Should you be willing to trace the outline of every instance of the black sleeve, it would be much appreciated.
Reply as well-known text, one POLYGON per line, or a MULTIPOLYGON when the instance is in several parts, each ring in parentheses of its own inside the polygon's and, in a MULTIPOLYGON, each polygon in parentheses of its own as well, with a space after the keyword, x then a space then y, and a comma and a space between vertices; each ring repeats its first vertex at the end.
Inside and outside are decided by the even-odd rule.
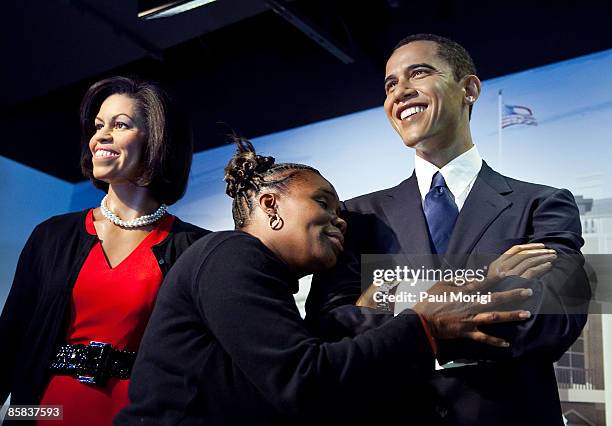
POLYGON ((41 244, 39 236, 41 232, 37 226, 27 241, 20 255, 10 292, 4 305, 0 319, 0 342, 2 342, 2 350, 0 350, 0 401, 5 401, 10 392, 16 356, 23 344, 22 337, 29 326, 36 303, 38 291, 38 278, 37 247, 41 244))
POLYGON ((408 312, 393 319, 378 327, 351 338, 345 338, 335 343, 324 343, 309 332, 300 316, 288 287, 287 269, 255 239, 234 238, 222 243, 202 265, 193 290, 202 316, 213 334, 235 363, 269 402, 280 412, 293 416, 323 407, 331 401, 338 401, 338 396, 360 391, 371 392, 370 385, 386 380, 409 379, 433 368, 433 355, 418 316, 408 312))

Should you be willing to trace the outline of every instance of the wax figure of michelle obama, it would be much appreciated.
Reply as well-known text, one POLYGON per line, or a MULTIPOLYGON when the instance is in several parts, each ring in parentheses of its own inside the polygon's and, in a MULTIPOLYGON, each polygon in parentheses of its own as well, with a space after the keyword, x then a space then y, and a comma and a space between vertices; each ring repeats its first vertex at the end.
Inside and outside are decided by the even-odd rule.
POLYGON ((63 406, 63 421, 51 424, 89 425, 110 425, 114 415, 128 402, 127 391, 132 365, 164 275, 186 248, 208 232, 168 214, 166 207, 180 199, 186 188, 193 150, 190 127, 162 89, 152 84, 123 77, 114 77, 97 82, 88 89, 81 106, 82 144, 81 165, 83 174, 106 193, 100 207, 53 217, 37 226, 26 243, 19 260, 12 287, 0 319, 0 401, 11 395, 11 404, 54 404, 63 406), (98 369, 91 367, 102 356, 107 357, 106 367, 98 369))
MULTIPOLYGON (((384 109, 391 124, 406 146, 415 149, 415 170, 410 177, 396 186, 349 200, 342 204, 343 215, 348 221, 347 248, 334 271, 316 276, 306 306, 308 324, 323 335, 331 322, 350 322, 351 318, 343 318, 341 306, 354 303, 360 293, 360 254, 444 255, 435 261, 456 268, 483 267, 466 255, 498 255, 515 243, 540 242, 555 250, 558 256, 551 270, 537 280, 511 276, 497 284, 497 289, 529 287, 535 295, 523 306, 534 314, 530 320, 520 323, 482 327, 487 333, 508 340, 510 347, 496 347, 462 339, 442 342, 438 355, 438 363, 448 366, 462 364, 461 368, 446 368, 435 372, 427 385, 422 388, 423 400, 418 413, 412 411, 407 418, 427 412, 446 425, 563 425, 553 364, 578 337, 585 323, 590 289, 583 268, 581 227, 578 209, 570 191, 515 180, 497 173, 482 160, 470 134, 470 118, 472 107, 479 97, 481 87, 472 59, 466 50, 455 42, 436 35, 421 34, 405 38, 396 46, 386 64, 384 109), (462 363, 446 364, 458 360, 462 363)), ((554 141, 541 141, 550 144, 554 150, 554 141)))
MULTIPOLYGON (((233 198, 233 214, 236 230, 209 234, 190 247, 166 277, 136 360, 129 393, 131 402, 115 419, 115 425, 249 425, 342 424, 369 424, 380 417, 393 418, 385 409, 370 402, 378 398, 371 393, 384 392, 385 385, 396 378, 418 382, 432 372, 436 339, 471 335, 475 323, 523 321, 527 313, 522 311, 499 312, 494 315, 485 312, 509 300, 523 300, 530 297, 528 289, 493 294, 493 304, 422 303, 379 326, 376 311, 354 306, 345 307, 350 314, 361 319, 362 333, 333 343, 324 343, 308 330, 300 316, 292 296, 297 290, 299 277, 332 267, 342 251, 346 222, 338 216, 339 201, 333 186, 313 167, 297 164, 275 164, 273 158, 257 155, 248 141, 239 141, 238 152, 226 168, 227 193, 233 198), (466 310, 471 314, 463 322, 457 321, 457 314, 466 310), (355 398, 364 398, 363 407, 354 407, 355 398)), ((525 257, 511 256, 492 270, 498 271, 470 290, 485 289, 498 279, 497 273, 538 274, 546 270, 549 252, 540 245, 519 248, 516 252, 532 252, 531 262, 524 262, 525 257)), ((432 292, 456 291, 456 287, 439 283, 432 292)), ((394 400, 394 395, 383 394, 386 402, 394 400)))

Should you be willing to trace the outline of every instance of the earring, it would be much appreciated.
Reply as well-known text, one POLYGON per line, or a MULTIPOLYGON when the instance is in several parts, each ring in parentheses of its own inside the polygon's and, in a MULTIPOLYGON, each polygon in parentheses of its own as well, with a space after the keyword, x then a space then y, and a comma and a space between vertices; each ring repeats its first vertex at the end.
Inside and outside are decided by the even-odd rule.
POLYGON ((276 231, 280 230, 284 225, 284 221, 276 212, 272 215, 273 214, 268 214, 269 218, 269 224, 270 228, 276 231))
POLYGON ((468 96, 467 99, 467 101, 471 103, 475 101, 475 100, 474 96, 468 96))

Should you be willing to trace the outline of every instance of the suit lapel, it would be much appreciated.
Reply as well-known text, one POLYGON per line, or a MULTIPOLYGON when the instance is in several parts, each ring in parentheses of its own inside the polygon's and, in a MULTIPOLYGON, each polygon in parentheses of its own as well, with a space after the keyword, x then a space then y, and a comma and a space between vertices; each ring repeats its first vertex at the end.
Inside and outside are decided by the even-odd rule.
POLYGON ((383 207, 389 221, 390 226, 394 230, 400 246, 400 252, 406 254, 430 254, 431 250, 426 223, 422 208, 422 202, 415 174, 414 172, 411 177, 397 186, 394 192, 390 194, 384 206, 383 207))
POLYGON ((484 161, 481 170, 461 210, 449 242, 447 253, 451 254, 469 254, 490 224, 498 217, 501 212, 508 208, 512 204, 501 194, 506 194, 512 191, 504 177, 493 170, 484 161))

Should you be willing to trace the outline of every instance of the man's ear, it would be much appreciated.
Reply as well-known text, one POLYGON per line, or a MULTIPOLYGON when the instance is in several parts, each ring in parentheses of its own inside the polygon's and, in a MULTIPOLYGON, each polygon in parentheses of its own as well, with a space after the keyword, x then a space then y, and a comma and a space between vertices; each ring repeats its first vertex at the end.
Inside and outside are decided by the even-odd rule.
POLYGON ((471 105, 475 103, 479 96, 481 91, 481 83, 479 79, 476 75, 467 75, 462 79, 464 88, 465 96, 465 102, 471 105))
POLYGON ((278 195, 274 193, 261 193, 258 199, 259 207, 268 215, 273 215, 276 213, 278 205, 278 195))

